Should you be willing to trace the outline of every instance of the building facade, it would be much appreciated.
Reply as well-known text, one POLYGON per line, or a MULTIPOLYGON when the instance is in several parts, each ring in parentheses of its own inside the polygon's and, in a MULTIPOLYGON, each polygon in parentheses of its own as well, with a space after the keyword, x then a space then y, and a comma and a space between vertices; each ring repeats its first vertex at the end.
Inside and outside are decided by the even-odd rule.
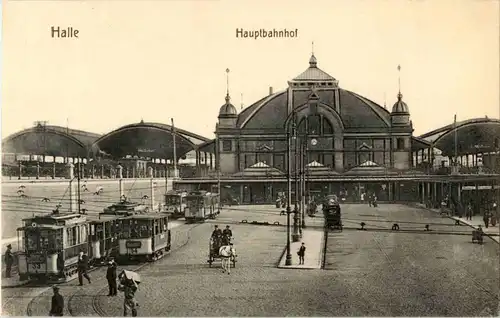
POLYGON ((385 167, 400 170, 410 169, 412 165, 411 141, 413 129, 407 105, 403 102, 401 92, 391 112, 365 97, 341 88, 337 80, 319 68, 314 54, 310 59, 309 66, 304 72, 288 82, 288 88, 284 91, 274 93, 271 88, 269 95, 237 114, 236 108, 230 104, 230 98, 226 96, 226 104, 221 107, 216 130, 219 153, 221 174, 232 175, 260 162, 282 171, 287 171, 287 137, 286 133, 289 129, 299 145, 307 143, 307 163, 315 161, 339 173, 343 173, 357 166, 369 161, 385 167))

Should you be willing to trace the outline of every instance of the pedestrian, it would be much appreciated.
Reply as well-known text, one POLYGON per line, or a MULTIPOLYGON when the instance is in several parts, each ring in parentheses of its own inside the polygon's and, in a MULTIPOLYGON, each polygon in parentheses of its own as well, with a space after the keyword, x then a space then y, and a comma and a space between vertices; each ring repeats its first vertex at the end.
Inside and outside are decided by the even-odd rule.
POLYGON ((11 276, 11 269, 14 262, 14 257, 12 251, 12 247, 10 243, 9 245, 8 243, 7 248, 5 255, 6 273, 6 278, 10 278, 11 276))
POLYGON ((305 244, 306 243, 302 242, 301 247, 300 247, 298 252, 297 253, 299 257, 299 265, 303 265, 304 264, 305 252, 306 249, 305 244))
POLYGON ((126 279, 125 277, 121 277, 120 281, 120 285, 117 289, 124 292, 124 305, 123 310, 124 308, 123 316, 127 316, 129 309, 131 312, 133 317, 137 317, 137 310, 138 304, 135 299, 135 293, 138 288, 137 284, 131 279, 126 279))
POLYGON ((63 316, 64 308, 64 301, 63 297, 59 292, 59 287, 55 286, 53 286, 53 293, 50 312, 48 316, 63 316))
POLYGON ((472 206, 470 202, 467 207, 466 215, 466 219, 468 220, 472 220, 472 206))
POLYGON ((117 294, 117 266, 116 262, 112 259, 108 262, 108 265, 106 277, 108 282, 109 292, 108 296, 116 296, 117 294))
POLYGON ((88 266, 88 257, 84 251, 80 251, 78 262, 78 273, 79 285, 82 286, 83 284, 83 277, 85 277, 88 281, 90 285, 91 281, 91 280, 87 272, 88 266))
POLYGON ((483 215, 483 219, 485 226, 485 228, 488 228, 489 224, 489 212, 485 210, 483 215))

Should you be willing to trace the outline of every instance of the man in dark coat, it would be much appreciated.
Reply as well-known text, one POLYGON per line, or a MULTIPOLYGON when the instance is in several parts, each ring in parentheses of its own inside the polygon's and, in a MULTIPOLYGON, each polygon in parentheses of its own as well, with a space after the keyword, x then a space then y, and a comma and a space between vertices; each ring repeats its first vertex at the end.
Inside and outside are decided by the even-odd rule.
POLYGON ((7 249, 5 255, 6 273, 6 277, 9 278, 11 277, 11 269, 14 262, 14 256, 12 252, 12 247, 10 243, 8 246, 7 244, 7 249))
POLYGON ((50 311, 49 316, 63 316, 64 308, 64 300, 62 296, 59 292, 59 287, 55 286, 54 285, 53 290, 54 295, 52 297, 51 307, 50 311))
POLYGON ((299 264, 302 264, 303 266, 304 262, 305 252, 306 248, 304 243, 302 243, 300 248, 299 249, 298 253, 299 259, 299 264))
POLYGON ((82 286, 83 284, 83 277, 85 277, 88 281, 90 285, 91 282, 90 277, 89 277, 87 272, 88 266, 88 256, 82 251, 80 251, 78 262, 78 273, 79 285, 82 286))
POLYGON ((115 260, 111 260, 108 264, 107 272, 106 277, 108 282, 109 292, 108 296, 116 296, 117 294, 117 264, 113 261, 115 260))

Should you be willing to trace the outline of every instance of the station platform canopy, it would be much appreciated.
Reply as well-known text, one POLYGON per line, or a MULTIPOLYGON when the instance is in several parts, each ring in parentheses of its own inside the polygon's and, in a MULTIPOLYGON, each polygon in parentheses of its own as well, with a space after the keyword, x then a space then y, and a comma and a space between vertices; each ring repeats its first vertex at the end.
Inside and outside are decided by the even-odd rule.
POLYGON ((2 153, 33 155, 42 155, 58 157, 73 157, 86 158, 91 155, 91 146, 101 135, 89 132, 58 126, 38 124, 31 128, 28 128, 8 136, 2 141, 2 153))
POLYGON ((456 147, 457 155, 464 155, 499 151, 500 125, 500 119, 491 119, 486 117, 484 118, 479 118, 462 121, 448 125, 419 136, 419 138, 431 143, 436 148, 442 151, 443 156, 454 156, 456 147))
POLYGON ((140 121, 142 122, 123 126, 97 139, 92 146, 93 151, 103 156, 108 156, 115 159, 125 158, 129 156, 140 158, 163 159, 174 159, 173 143, 175 135, 176 151, 176 157, 180 158, 190 151, 197 149, 198 145, 202 144, 210 140, 209 139, 185 130, 165 124, 140 121))

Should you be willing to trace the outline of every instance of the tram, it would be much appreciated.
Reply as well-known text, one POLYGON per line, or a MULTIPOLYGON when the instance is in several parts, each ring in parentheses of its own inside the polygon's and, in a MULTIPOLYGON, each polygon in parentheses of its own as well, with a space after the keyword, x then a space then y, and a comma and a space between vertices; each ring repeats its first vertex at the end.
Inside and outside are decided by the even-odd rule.
POLYGON ((62 282, 70 280, 76 277, 78 257, 80 251, 88 252, 89 245, 88 238, 88 226, 89 222, 85 215, 70 213, 61 214, 55 210, 52 214, 23 219, 24 225, 17 229, 18 233, 18 239, 23 236, 24 249, 18 253, 18 269, 21 280, 52 282, 62 282))
POLYGON ((336 195, 327 195, 324 200, 322 206, 323 213, 325 218, 325 228, 338 229, 342 231, 343 227, 341 216, 341 208, 336 195))
POLYGON ((124 197, 123 197, 120 202, 113 204, 109 206, 104 209, 104 213, 108 214, 112 214, 121 215, 128 213, 148 213, 149 211, 149 207, 143 204, 134 202, 126 201, 128 200, 124 197))
POLYGON ((172 219, 177 219, 185 216, 185 210, 187 206, 186 201, 186 196, 189 194, 185 191, 179 190, 171 190, 165 194, 165 201, 164 206, 162 210, 169 214, 172 219))
POLYGON ((117 221, 121 230, 119 236, 119 254, 117 259, 121 263, 125 263, 129 261, 155 261, 163 257, 171 248, 171 232, 169 228, 169 222, 168 215, 164 213, 151 213, 147 214, 138 214, 131 216, 122 218, 117 221))
POLYGON ((220 214, 219 203, 220 198, 218 193, 213 193, 205 191, 197 191, 189 193, 186 197, 186 202, 187 206, 185 210, 185 219, 187 223, 200 222, 204 222, 207 218, 215 219, 218 214, 220 214))

